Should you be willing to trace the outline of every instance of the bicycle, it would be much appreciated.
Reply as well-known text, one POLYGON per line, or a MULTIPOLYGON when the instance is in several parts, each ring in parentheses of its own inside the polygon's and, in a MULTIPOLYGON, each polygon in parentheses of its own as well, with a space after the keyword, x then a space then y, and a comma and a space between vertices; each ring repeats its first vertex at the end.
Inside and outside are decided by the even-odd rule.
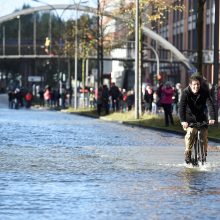
POLYGON ((193 145, 191 157, 191 164, 194 166, 199 166, 199 161, 203 166, 206 161, 207 152, 206 154, 202 138, 201 137, 201 129, 208 126, 208 123, 206 122, 197 122, 195 123, 190 123, 189 127, 193 127, 197 129, 197 133, 194 144, 193 145))

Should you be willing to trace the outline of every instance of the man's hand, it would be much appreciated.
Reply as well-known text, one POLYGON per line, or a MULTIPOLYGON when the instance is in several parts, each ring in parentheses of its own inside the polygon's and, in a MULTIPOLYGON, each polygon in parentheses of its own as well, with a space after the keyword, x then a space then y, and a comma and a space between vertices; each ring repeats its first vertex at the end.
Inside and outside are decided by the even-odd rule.
POLYGON ((215 122, 215 120, 211 119, 213 120, 209 120, 209 125, 213 125, 215 122))
POLYGON ((188 123, 186 122, 181 122, 181 126, 182 125, 184 129, 188 128, 188 123))

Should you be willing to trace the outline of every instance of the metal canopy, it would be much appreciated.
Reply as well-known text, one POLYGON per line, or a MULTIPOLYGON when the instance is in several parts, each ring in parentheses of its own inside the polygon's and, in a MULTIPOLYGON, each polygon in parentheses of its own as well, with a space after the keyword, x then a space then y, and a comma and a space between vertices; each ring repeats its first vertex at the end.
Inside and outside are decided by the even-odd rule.
MULTIPOLYGON (((34 13, 40 11, 63 9, 64 10, 76 10, 83 11, 95 14, 97 14, 97 9, 95 8, 90 7, 76 4, 56 4, 54 5, 49 5, 34 7, 26 9, 16 12, 10 14, 2 17, 0 17, 0 24, 4 22, 18 17, 22 15, 25 15, 34 13)), ((183 54, 174 46, 168 41, 155 32, 151 30, 147 27, 143 27, 143 33, 148 36, 152 39, 156 40, 159 44, 162 47, 171 51, 174 56, 178 61, 183 63, 188 69, 192 69, 193 67, 188 58, 186 58, 184 54, 183 54)), ((114 19, 119 19, 123 21, 123 19, 115 17, 111 13, 107 12, 102 13, 106 16, 111 17, 114 19)))

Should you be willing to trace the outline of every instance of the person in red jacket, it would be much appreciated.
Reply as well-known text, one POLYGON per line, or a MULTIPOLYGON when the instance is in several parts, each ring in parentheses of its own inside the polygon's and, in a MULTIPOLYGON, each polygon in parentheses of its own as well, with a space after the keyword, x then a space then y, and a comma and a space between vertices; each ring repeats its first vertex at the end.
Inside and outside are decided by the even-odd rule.
POLYGON ((165 126, 169 127, 170 122, 173 126, 174 122, 172 114, 172 106, 173 100, 172 98, 174 94, 174 91, 171 82, 167 81, 163 87, 162 86, 161 93, 161 97, 160 101, 162 108, 163 106, 165 121, 165 126))
POLYGON ((31 103, 33 96, 31 92, 29 91, 28 91, 25 96, 26 106, 26 108, 30 108, 31 107, 31 103))

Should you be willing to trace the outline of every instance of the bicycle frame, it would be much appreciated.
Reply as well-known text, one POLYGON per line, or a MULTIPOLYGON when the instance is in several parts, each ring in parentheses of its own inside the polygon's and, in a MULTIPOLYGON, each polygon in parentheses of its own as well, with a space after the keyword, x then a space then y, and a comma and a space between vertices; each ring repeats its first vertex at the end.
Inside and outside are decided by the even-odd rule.
POLYGON ((198 166, 199 165, 199 161, 203 166, 206 161, 206 153, 204 147, 203 140, 201 136, 201 130, 204 126, 209 125, 205 122, 201 122, 203 123, 196 123, 191 126, 194 127, 197 129, 197 133, 193 147, 192 152, 191 159, 193 167, 194 166, 198 166))

